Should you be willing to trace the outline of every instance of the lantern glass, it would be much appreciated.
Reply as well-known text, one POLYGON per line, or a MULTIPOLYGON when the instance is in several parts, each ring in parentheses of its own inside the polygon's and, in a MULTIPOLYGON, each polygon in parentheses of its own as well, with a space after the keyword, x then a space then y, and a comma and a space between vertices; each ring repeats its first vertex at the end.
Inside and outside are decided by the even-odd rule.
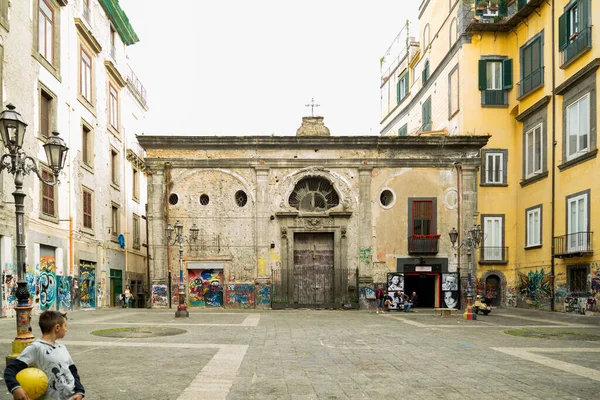
POLYGON ((2 141, 11 154, 22 148, 25 133, 27 124, 24 121, 19 113, 15 111, 15 107, 10 103, 5 110, 0 114, 0 133, 2 141))
POLYGON ((453 247, 456 243, 458 238, 458 231, 453 227, 449 233, 449 236, 453 247))
POLYGON ((63 139, 60 137, 58 132, 52 132, 52 136, 48 137, 47 141, 43 146, 45 150, 48 162, 48 163, 56 175, 63 169, 67 156, 68 149, 63 139))
POLYGON ((190 228, 190 232, 191 238, 192 240, 196 240, 198 237, 199 229, 196 224, 192 224, 194 225, 190 228))

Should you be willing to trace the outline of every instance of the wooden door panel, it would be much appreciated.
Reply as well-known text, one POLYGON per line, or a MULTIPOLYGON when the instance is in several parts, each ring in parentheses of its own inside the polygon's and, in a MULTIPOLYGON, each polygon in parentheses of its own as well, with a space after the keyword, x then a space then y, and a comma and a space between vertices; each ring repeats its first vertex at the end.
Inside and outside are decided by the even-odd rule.
POLYGON ((327 233, 300 233, 295 235, 294 242, 294 291, 293 298, 295 303, 313 305, 331 303, 333 302, 333 234, 327 233))

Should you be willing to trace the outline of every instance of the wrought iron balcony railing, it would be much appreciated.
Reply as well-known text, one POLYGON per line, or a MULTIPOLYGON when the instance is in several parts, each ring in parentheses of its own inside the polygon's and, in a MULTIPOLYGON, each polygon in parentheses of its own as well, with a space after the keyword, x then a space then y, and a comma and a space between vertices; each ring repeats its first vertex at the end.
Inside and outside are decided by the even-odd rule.
POLYGON ((422 235, 414 234, 409 236, 408 240, 409 248, 408 250, 409 254, 438 254, 438 244, 441 234, 434 234, 422 235))
POLYGON ((565 47, 561 51, 561 67, 565 67, 568 63, 574 59, 581 53, 585 50, 591 48, 592 44, 592 38, 591 31, 592 27, 588 27, 573 35, 574 36, 565 47))
POLYGON ((492 90, 489 89, 482 91, 482 105, 508 105, 508 97, 505 90, 492 90))
POLYGON ((480 249, 480 262, 493 262, 504 263, 508 261, 508 247, 483 246, 480 249))
POLYGON ((560 258, 580 256, 584 256, 593 254, 593 232, 578 232, 565 235, 559 236, 553 238, 554 246, 553 256, 556 258, 560 258))
POLYGON ((522 79, 519 83, 520 89, 520 95, 523 96, 529 93, 543 84, 544 80, 544 67, 541 67, 531 72, 528 76, 527 76, 522 79))

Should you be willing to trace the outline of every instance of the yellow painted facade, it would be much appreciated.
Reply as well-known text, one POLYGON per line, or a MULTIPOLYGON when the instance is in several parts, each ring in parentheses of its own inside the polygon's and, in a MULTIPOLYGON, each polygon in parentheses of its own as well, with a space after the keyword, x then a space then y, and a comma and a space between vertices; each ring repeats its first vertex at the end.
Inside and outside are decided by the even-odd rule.
MULTIPOLYGON (((429 80, 423 82, 422 69, 414 71, 409 97, 382 115, 381 135, 396 135, 405 123, 407 135, 423 133, 423 103, 431 97, 430 125, 428 130, 443 130, 449 135, 492 135, 482 153, 478 193, 478 222, 483 228, 484 244, 478 253, 477 282, 479 292, 490 292, 501 299, 503 305, 549 309, 578 313, 600 312, 600 238, 594 234, 600 220, 600 175, 597 154, 598 83, 600 60, 600 32, 593 27, 600 19, 600 4, 594 0, 558 0, 551 2, 538 0, 492 1, 485 10, 477 10, 477 2, 466 0, 423 0, 419 9, 419 40, 422 51, 420 64, 429 59, 429 80), (451 83, 458 73, 458 86, 451 83)), ((382 91, 390 91, 387 81, 382 81, 382 91)))

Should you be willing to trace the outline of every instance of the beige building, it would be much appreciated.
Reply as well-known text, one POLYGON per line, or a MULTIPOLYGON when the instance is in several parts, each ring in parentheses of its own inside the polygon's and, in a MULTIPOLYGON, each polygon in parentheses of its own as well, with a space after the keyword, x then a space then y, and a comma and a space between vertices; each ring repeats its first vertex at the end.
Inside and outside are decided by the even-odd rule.
MULTIPOLYGON (((144 155, 135 138, 138 121, 143 120, 147 109, 145 90, 127 64, 126 48, 139 40, 117 0, 29 0, 25 1, 0 2, 0 54, 2 58, 2 105, 13 103, 28 124, 24 150, 39 161, 38 168, 44 168, 45 157, 42 146, 51 132, 58 131, 69 147, 68 159, 56 186, 46 185, 33 175, 25 177, 26 204, 26 274, 34 310, 47 309, 91 308, 114 305, 116 296, 129 283, 141 299, 146 288, 145 207, 145 176, 144 155)), ((2 315, 12 315, 17 276, 15 244, 15 219, 11 193, 14 189, 13 176, 3 172, 0 187, 0 255, 2 274, 2 315)))
POLYGON ((447 233, 454 227, 470 228, 475 220, 477 191, 476 178, 480 148, 486 144, 488 137, 417 137, 331 136, 321 117, 305 117, 296 137, 207 137, 137 136, 146 151, 146 163, 149 169, 148 204, 150 267, 154 307, 164 307, 175 302, 181 275, 189 306, 355 307, 368 305, 376 286, 402 280, 405 291, 418 291, 422 307, 444 307, 440 289, 444 274, 458 275, 458 252, 452 248, 447 233), (185 237, 180 271, 178 244, 168 243, 164 233, 168 225, 174 226, 180 221, 185 237), (191 227, 199 227, 198 237, 193 239, 191 227))

